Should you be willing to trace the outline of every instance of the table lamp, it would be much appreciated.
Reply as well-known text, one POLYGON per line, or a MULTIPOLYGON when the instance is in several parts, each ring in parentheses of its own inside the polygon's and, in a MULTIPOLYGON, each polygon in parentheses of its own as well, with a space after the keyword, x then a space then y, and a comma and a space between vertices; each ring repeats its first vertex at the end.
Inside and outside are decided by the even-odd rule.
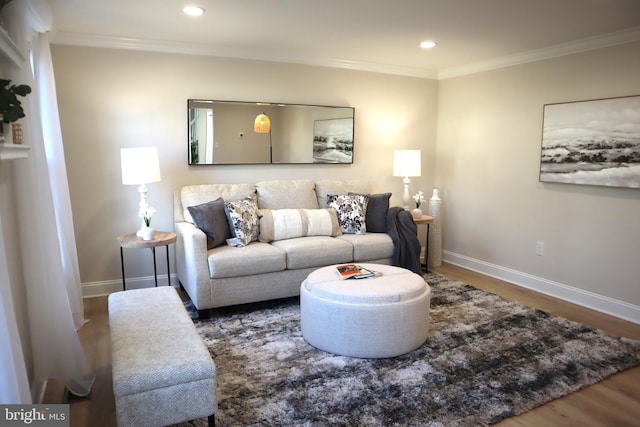
POLYGON ((124 185, 139 185, 138 190, 140 194, 140 199, 138 215, 141 219, 141 227, 136 234, 142 238, 142 230, 146 225, 141 215, 149 208, 147 201, 147 184, 161 181, 159 166, 157 147, 137 147, 135 148, 121 148, 122 181, 124 185))
POLYGON ((410 181, 409 177, 416 177, 421 176, 421 154, 420 150, 394 150, 393 176, 404 177, 403 181, 404 185, 403 201, 405 209, 409 209, 410 194, 409 193, 409 185, 410 181))

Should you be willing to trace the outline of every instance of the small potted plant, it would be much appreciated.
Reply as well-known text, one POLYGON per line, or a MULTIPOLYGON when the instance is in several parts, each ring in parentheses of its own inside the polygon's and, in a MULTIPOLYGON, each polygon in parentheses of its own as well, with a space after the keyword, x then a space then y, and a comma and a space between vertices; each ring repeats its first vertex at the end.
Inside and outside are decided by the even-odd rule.
MULTIPOLYGON (((0 79, 0 134, 4 134, 5 132, 3 124, 9 124, 15 122, 21 118, 25 117, 25 114, 18 96, 24 97, 32 92, 29 85, 11 85, 11 80, 0 79)), ((10 135, 10 128, 6 133, 10 135)))
POLYGON ((150 226, 152 217, 155 212, 156 212, 155 208, 151 207, 147 207, 146 209, 141 209, 139 214, 143 221, 144 225, 140 230, 142 239, 147 241, 153 239, 154 229, 150 226))
POLYGON ((412 197, 414 198, 416 204, 416 208, 412 211, 413 216, 415 217, 419 217, 423 215, 423 213, 421 209, 420 208, 421 205, 424 201, 424 192, 420 191, 412 197))

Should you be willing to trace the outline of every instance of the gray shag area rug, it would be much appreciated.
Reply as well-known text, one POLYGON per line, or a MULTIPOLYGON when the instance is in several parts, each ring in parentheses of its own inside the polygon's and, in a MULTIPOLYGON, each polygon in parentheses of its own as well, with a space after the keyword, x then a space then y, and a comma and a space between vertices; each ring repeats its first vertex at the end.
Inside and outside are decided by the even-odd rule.
MULTIPOLYGON (((603 332, 500 297, 446 277, 431 273, 424 277, 432 288, 429 338, 425 344, 413 352, 390 359, 362 359, 340 356, 321 351, 307 344, 301 335, 298 298, 221 310, 207 320, 196 320, 193 308, 188 301, 187 306, 217 366, 218 400, 217 426, 473 426, 488 425, 519 414, 593 384, 615 373, 640 364, 640 342, 611 336, 603 332)), ((204 419, 192 421, 190 425, 207 425, 204 419)))

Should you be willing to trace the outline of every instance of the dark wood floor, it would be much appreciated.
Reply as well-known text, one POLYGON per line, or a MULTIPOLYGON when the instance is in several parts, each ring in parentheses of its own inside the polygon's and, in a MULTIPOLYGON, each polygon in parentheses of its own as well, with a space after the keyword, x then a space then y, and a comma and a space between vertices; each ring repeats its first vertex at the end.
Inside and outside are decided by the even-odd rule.
MULTIPOLYGON (((582 426, 605 427, 640 426, 640 366, 611 377, 597 384, 542 406, 520 416, 507 419, 497 425, 503 427, 542 426, 582 426)), ((107 303, 107 297, 85 298, 85 316, 89 321, 79 332, 85 352, 96 374, 96 378, 92 392, 89 398, 70 400, 70 427, 85 427, 116 426, 114 395, 112 390, 110 344, 107 303)), ((499 280, 446 264, 434 271, 531 306, 601 329, 616 335, 640 340, 640 325, 629 322, 521 288, 499 280)), ((65 399, 63 387, 57 381, 50 381, 44 397, 44 403, 62 403, 65 399)))

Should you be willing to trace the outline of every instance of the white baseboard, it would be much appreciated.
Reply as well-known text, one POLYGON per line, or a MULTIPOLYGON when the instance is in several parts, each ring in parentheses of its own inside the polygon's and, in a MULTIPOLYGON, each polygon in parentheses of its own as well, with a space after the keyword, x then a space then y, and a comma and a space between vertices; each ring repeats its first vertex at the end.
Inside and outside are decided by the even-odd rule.
MULTIPOLYGON (((82 283, 82 292, 83 298, 87 298, 107 295, 123 290, 123 284, 121 279, 113 280, 82 283)), ((129 278, 126 279, 126 290, 154 287, 155 283, 154 276, 143 276, 145 277, 129 278)), ((168 279, 166 275, 158 276, 158 286, 168 286, 168 279)), ((176 275, 171 275, 171 283, 173 286, 177 286, 178 280, 176 275)))
MULTIPOLYGON (((443 261, 502 280, 538 292, 582 306, 636 323, 640 325, 640 307, 629 303, 573 287, 529 274, 448 251, 443 250, 443 261)), ((120 279, 107 281, 87 282, 82 284, 82 293, 84 298, 108 295, 122 290, 122 281, 120 279)), ((144 276, 146 277, 126 278, 127 289, 135 289, 155 286, 154 276, 144 276)), ((167 286, 167 277, 164 275, 158 278, 158 286, 167 286)), ((178 280, 176 275, 171 275, 171 282, 173 286, 177 286, 178 280)))
POLYGON ((629 321, 640 324, 640 307, 632 304, 556 282, 476 259, 444 250, 443 255, 443 260, 449 263, 499 279, 529 289, 563 300, 601 312, 629 321))

